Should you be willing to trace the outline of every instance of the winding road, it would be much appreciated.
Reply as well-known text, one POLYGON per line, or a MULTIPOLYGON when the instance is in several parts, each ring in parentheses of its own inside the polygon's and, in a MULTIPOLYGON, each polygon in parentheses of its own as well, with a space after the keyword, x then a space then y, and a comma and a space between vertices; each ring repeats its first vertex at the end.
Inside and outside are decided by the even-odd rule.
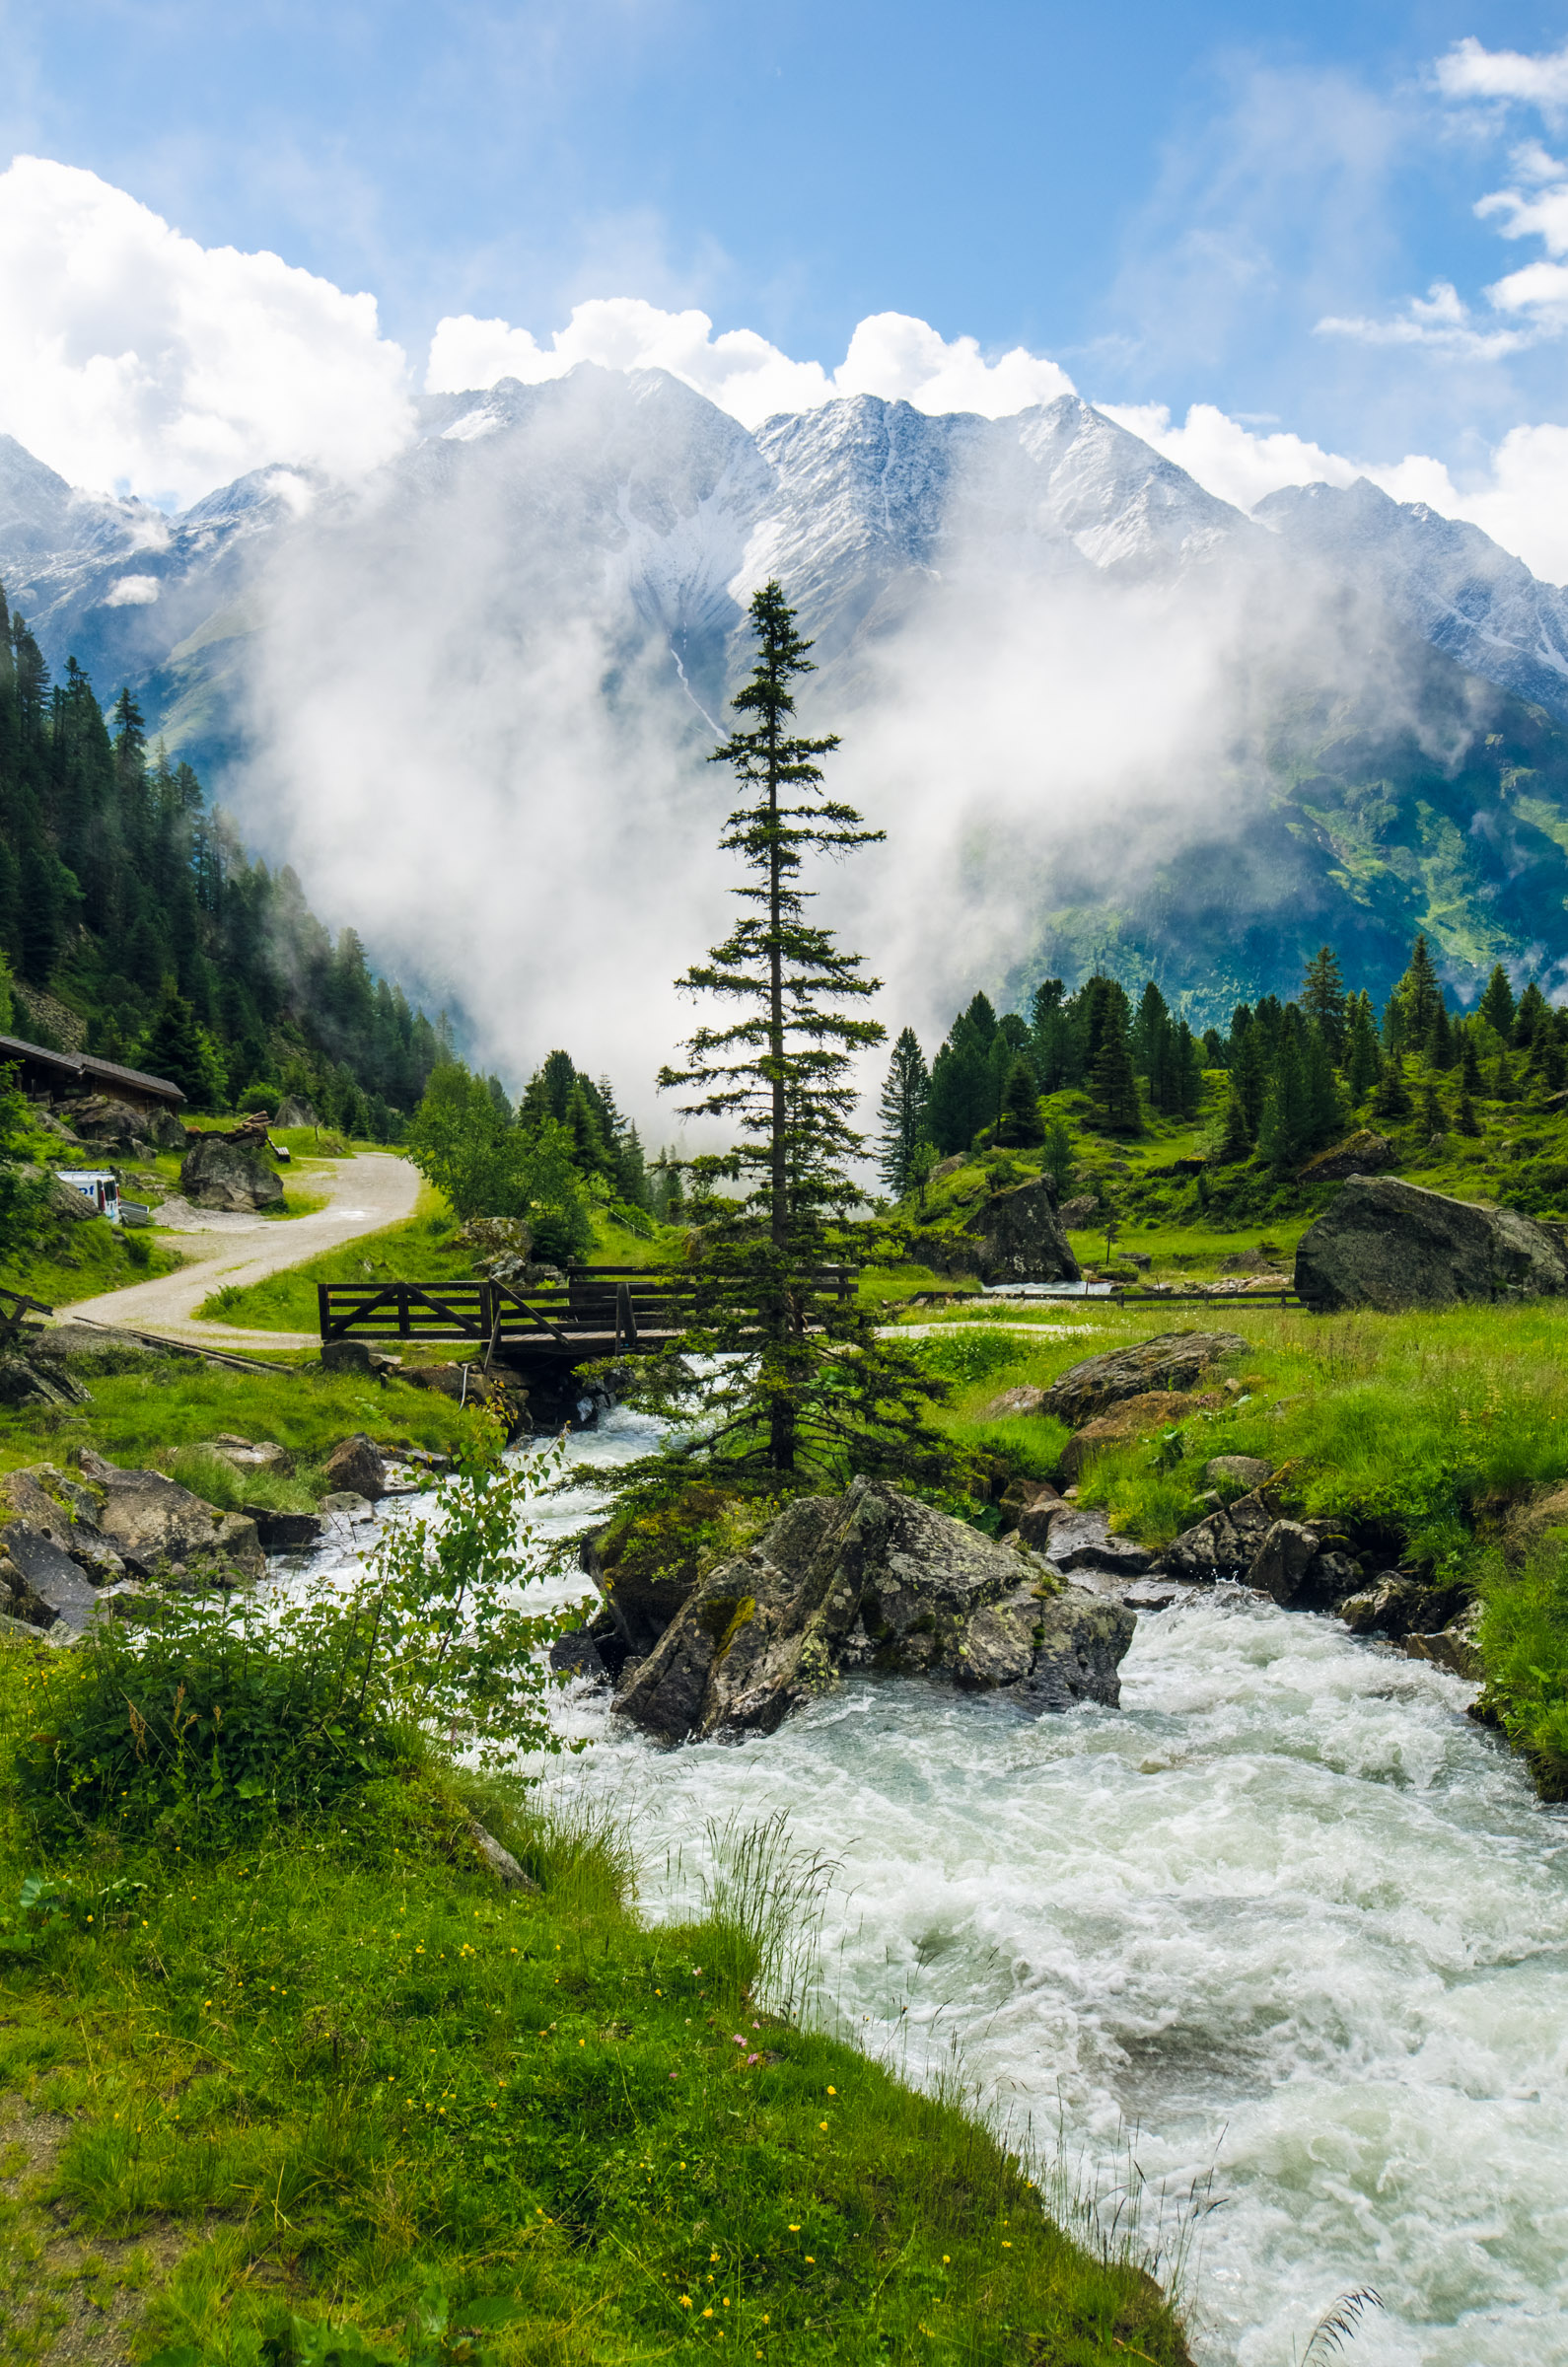
POLYGON ((83 1318, 223 1348, 312 1346, 317 1333, 257 1330, 197 1320, 195 1310, 213 1290, 229 1283, 243 1288, 364 1235, 406 1219, 415 1209, 421 1178, 410 1162, 388 1153, 365 1153, 312 1171, 310 1187, 328 1191, 327 1206, 308 1216, 281 1220, 244 1214, 199 1212, 186 1229, 165 1231, 162 1240, 178 1248, 188 1261, 178 1271, 61 1308, 60 1321, 83 1318))

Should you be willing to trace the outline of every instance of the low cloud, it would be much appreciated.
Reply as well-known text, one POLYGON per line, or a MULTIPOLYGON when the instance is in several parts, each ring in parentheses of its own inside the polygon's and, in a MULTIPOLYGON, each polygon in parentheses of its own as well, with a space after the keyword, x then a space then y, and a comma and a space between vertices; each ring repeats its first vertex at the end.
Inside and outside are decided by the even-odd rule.
POLYGON ((380 335, 374 297, 348 293, 271 253, 203 248, 137 200, 85 170, 21 156, 0 177, 0 426, 74 484, 131 494, 178 507, 268 462, 300 463, 347 475, 388 459, 407 438, 412 418, 402 350, 380 335))
POLYGON ((946 340, 926 322, 893 312, 871 316, 856 326, 842 364, 830 375, 820 362, 796 362, 753 330, 714 332, 711 319, 699 310, 666 313, 638 298, 599 299, 574 307, 570 323, 542 346, 529 330, 467 315, 443 319, 432 341, 425 387, 434 394, 488 388, 507 376, 532 385, 559 377, 585 360, 614 369, 665 369, 751 428, 773 414, 814 409, 837 397, 864 394, 907 401, 927 412, 970 411, 996 418, 1074 391, 1071 379, 1051 360, 1015 347, 989 362, 972 336, 946 340))
POLYGON ((1540 55, 1510 50, 1488 51, 1475 36, 1465 36, 1438 61, 1435 71, 1436 87, 1450 101, 1523 102, 1549 113, 1568 108, 1568 47, 1540 55))
POLYGON ((104 598, 103 606, 111 607, 150 605, 157 602, 160 592, 159 579, 147 574, 128 574, 117 579, 104 598))

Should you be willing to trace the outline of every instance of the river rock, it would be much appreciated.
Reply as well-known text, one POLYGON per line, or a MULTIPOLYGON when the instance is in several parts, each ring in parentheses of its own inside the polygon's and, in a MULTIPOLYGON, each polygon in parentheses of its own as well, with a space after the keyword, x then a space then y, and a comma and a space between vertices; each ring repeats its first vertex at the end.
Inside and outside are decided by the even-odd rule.
POLYGON ((365 1434, 354 1434, 338 1443, 328 1455, 322 1468, 322 1475, 328 1491, 335 1493, 350 1492, 374 1501, 388 1493, 386 1467, 379 1451, 365 1434))
POLYGON ((1387 1310, 1473 1301, 1488 1303, 1561 1294, 1568 1286, 1568 1255, 1557 1235, 1515 1210, 1460 1201, 1392 1177, 1357 1177, 1349 1179, 1327 1211, 1301 1237, 1295 1264, 1295 1288, 1304 1301, 1318 1310, 1369 1307, 1387 1310))
POLYGON ((1282 1506, 1267 1489, 1260 1488, 1212 1513, 1177 1537, 1162 1557, 1164 1569, 1174 1576, 1199 1585, 1246 1578, 1272 1526, 1282 1517, 1282 1506))
POLYGON ((252 1151, 243 1144, 232 1143, 215 1134, 198 1134, 182 1162, 179 1179, 182 1195, 195 1207, 236 1211, 258 1211, 283 1204, 284 1188, 279 1177, 252 1151))
POLYGON ((1077 1429, 1119 1401, 1156 1391, 1185 1391, 1218 1360, 1246 1352, 1247 1342, 1238 1335, 1189 1329, 1165 1333, 1141 1343, 1084 1359, 1064 1372, 1044 1395, 1040 1409, 1077 1429))
POLYGON ((1401 1648, 1407 1656, 1427 1661, 1468 1681, 1479 1682, 1485 1678, 1485 1667, 1479 1644, 1482 1608, 1478 1603, 1469 1606, 1444 1628, 1436 1632, 1407 1632, 1401 1640, 1401 1648))
POLYGON ((1247 1572, 1247 1584, 1256 1591, 1267 1594, 1281 1607, 1287 1606, 1296 1601, 1310 1568, 1319 1555, 1319 1544, 1317 1533, 1294 1521, 1283 1519, 1271 1523, 1247 1572))
POLYGON ((585 1628, 566 1632, 555 1639, 549 1647, 548 1658, 550 1668, 558 1675, 582 1680, 595 1686, 603 1686, 609 1682, 609 1672, 597 1640, 585 1628))
POLYGON ((1026 1586, 974 1614, 955 1655, 954 1680, 965 1689, 1005 1691, 1022 1706, 1036 1711, 1067 1709, 1085 1701, 1119 1707, 1119 1669, 1135 1630, 1135 1615, 1121 1605, 1072 1586, 1044 1595, 1038 1586, 1026 1586))
POLYGON ((280 1443, 268 1441, 253 1442, 235 1434, 218 1434, 210 1443, 213 1452, 240 1471, 266 1471, 288 1476, 295 1470, 294 1457, 280 1443))
POLYGON ((1204 1476, 1212 1484, 1235 1485, 1247 1492, 1265 1484, 1272 1475, 1274 1467, 1265 1459, 1243 1455, 1222 1455, 1210 1459, 1204 1468, 1204 1476))
POLYGON ((185 1488, 153 1470, 118 1468, 90 1450, 82 1450, 82 1472, 97 1500, 96 1527, 134 1574, 152 1578, 177 1567, 218 1580, 236 1573, 250 1577, 264 1576, 265 1564, 254 1522, 241 1514, 220 1514, 185 1488))
POLYGON ((1046 1393, 1043 1388, 1031 1385, 1020 1385, 1001 1394, 983 1408, 980 1418, 987 1421, 1036 1414, 1043 1408, 1046 1393))
POLYGON ((792 1707, 832 1686, 839 1670, 873 1668, 906 1674, 935 1673, 958 1682, 976 1615, 1009 1599, 1016 1605, 1008 1621, 984 1628, 964 1681, 1010 1691, 1028 1707, 1044 1708, 1086 1696, 1114 1702, 1117 1625, 1105 1623, 1102 1605, 1073 1603, 1047 1617, 1042 1607, 1062 1599, 1058 1583, 1043 1563, 880 1482, 859 1478, 843 1496, 797 1499, 750 1548, 702 1579, 647 1657, 627 1665, 613 1707, 667 1742, 730 1731, 774 1731, 792 1707), (1033 1613, 1026 1640, 1018 1626, 1025 1596, 1033 1613), (1029 1692, 1040 1654, 1046 1655, 1034 1695, 1029 1692))
POLYGON ((1357 1634, 1380 1632, 1395 1640, 1417 1627, 1436 1628, 1441 1626, 1447 1612, 1437 1612, 1437 1597, 1417 1581, 1394 1570, 1387 1570, 1340 1604, 1340 1617, 1357 1634))
POLYGON ((83 1631, 95 1614, 98 1592, 76 1561, 48 1537, 16 1521, 0 1531, 0 1584, 8 1590, 6 1600, 10 1615, 46 1630, 59 1624, 76 1633, 83 1631))
POLYGON ((1110 1533, 1108 1515, 1102 1509, 1084 1509, 1066 1505, 1052 1518, 1044 1554, 1052 1569, 1060 1572, 1103 1571, 1131 1579, 1152 1568, 1155 1556, 1132 1540, 1110 1533))

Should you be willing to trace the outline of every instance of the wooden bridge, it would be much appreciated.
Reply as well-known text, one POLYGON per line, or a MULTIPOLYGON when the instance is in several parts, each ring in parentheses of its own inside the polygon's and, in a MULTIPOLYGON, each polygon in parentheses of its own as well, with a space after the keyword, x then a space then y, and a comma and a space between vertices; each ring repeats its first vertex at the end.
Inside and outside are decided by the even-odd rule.
MULTIPOLYGON (((560 1282, 519 1286, 496 1281, 319 1283, 320 1333, 323 1343, 351 1337, 377 1341, 480 1343, 488 1354, 526 1352, 581 1364, 611 1355, 656 1353, 680 1338, 692 1324, 698 1290, 694 1275, 665 1269, 605 1266, 574 1269, 560 1282)), ((834 1265, 799 1276, 800 1286, 817 1297, 854 1298, 858 1268, 834 1265)))

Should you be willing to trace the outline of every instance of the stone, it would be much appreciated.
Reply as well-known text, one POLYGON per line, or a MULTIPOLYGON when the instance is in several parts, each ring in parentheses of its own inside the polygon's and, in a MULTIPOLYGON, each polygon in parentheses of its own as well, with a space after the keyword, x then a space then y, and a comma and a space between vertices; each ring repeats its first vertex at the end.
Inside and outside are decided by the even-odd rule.
POLYGON ((1035 1414, 1043 1407, 1046 1394, 1043 1388, 1022 1385, 1004 1392, 983 1408, 980 1419, 987 1421, 1035 1414))
POLYGON ((1391 1177, 1355 1177, 1346 1182, 1326 1212, 1301 1238, 1295 1262, 1295 1288, 1305 1303, 1319 1311, 1366 1307, 1386 1310, 1470 1301, 1492 1304, 1559 1294, 1568 1289, 1568 1253, 1556 1233, 1514 1210, 1460 1201, 1391 1177))
MULTIPOLYGON (((124 1561, 105 1538, 98 1525, 99 1502, 94 1493, 51 1465, 22 1468, 0 1478, 0 1522, 16 1522, 65 1553, 94 1584, 108 1584, 124 1575, 124 1561)), ((8 1550, 9 1528, 0 1528, 0 1550, 8 1550)))
POLYGON ((139 1369, 158 1351, 136 1335, 109 1327, 66 1319, 47 1326, 28 1327, 25 1333, 29 1360, 48 1366, 63 1365, 72 1370, 93 1376, 122 1373, 139 1369))
POLYGON ((1248 1492, 1266 1483, 1273 1474, 1273 1465, 1265 1459, 1244 1455, 1222 1455, 1210 1459, 1204 1468, 1204 1476, 1211 1484, 1216 1482, 1248 1492))
POLYGON ((539 1887, 524 1870, 515 1856, 476 1821, 470 1821, 469 1836, 480 1858, 506 1889, 537 1893, 539 1887))
POLYGON ((469 1219, 457 1234, 457 1246, 470 1252, 477 1257, 489 1259, 514 1258, 526 1264, 531 1255, 533 1239, 532 1228, 526 1220, 513 1217, 481 1217, 469 1219))
POLYGON ((1080 1194, 1063 1202, 1058 1212, 1059 1220, 1064 1230, 1085 1230, 1093 1227, 1100 1214, 1100 1203, 1093 1194, 1080 1194))
POLYGON ((598 1642, 586 1629, 577 1629, 558 1636, 549 1647, 548 1658, 550 1668, 558 1675, 580 1679, 601 1687, 609 1682, 609 1674, 598 1642))
POLYGON ((1269 1529, 1283 1516, 1280 1504, 1266 1489, 1259 1488, 1211 1514, 1177 1537, 1162 1557, 1165 1569, 1173 1576, 1197 1584, 1210 1584, 1222 1579, 1243 1580, 1259 1552, 1269 1529))
POLYGON ((980 1252, 979 1275, 983 1283, 1074 1281, 1080 1278, 1080 1268, 1067 1242, 1058 1210, 1056 1187, 1050 1178, 1043 1177, 991 1196, 966 1221, 965 1230, 978 1237, 980 1252))
POLYGON ((831 1686, 841 1669, 874 1669, 908 1675, 932 1673, 1012 1692, 1029 1707, 1060 1706, 1113 1681, 1117 1626, 1081 1632, 1069 1615, 1046 1616, 1059 1592, 1048 1570, 1027 1554, 877 1481, 860 1478, 841 1496, 797 1499, 747 1551, 702 1578, 651 1651, 626 1665, 613 1707, 666 1742, 729 1732, 773 1732, 793 1707, 831 1686), (980 1629, 975 1656, 966 1651, 976 1615, 1012 1598, 1015 1614, 980 1629), (1017 1602, 1029 1597, 1029 1633, 1020 1632, 1017 1602), (1095 1672, 1109 1654, 1112 1678, 1095 1672))
POLYGON ((1254 1591, 1267 1595, 1284 1608, 1295 1601, 1319 1550, 1317 1533, 1296 1522, 1282 1519, 1271 1523, 1247 1572, 1246 1583, 1254 1591))
POLYGON ((1155 1613, 1197 1597, 1199 1590, 1192 1585, 1173 1579, 1156 1571, 1128 1586, 1122 1597, 1123 1606, 1134 1613, 1155 1613))
POLYGON ((509 1368, 497 1366, 487 1373, 477 1364, 453 1362, 420 1366, 403 1366, 396 1378, 414 1387, 442 1394, 461 1404, 493 1408, 507 1421, 509 1439, 528 1432, 532 1427, 528 1409, 531 1392, 509 1368))
POLYGON ((284 1204, 284 1189, 281 1180, 252 1150, 212 1133, 196 1136, 181 1165, 179 1181, 182 1194, 195 1207, 236 1211, 258 1211, 284 1204))
POLYGON ((279 1129, 320 1126, 321 1121, 309 1101, 296 1096, 285 1096, 279 1105, 273 1123, 279 1129))
POLYGON ((254 1522, 260 1546, 265 1553, 297 1552, 309 1549, 318 1543, 326 1525, 320 1514, 300 1511, 278 1511, 268 1507, 246 1505, 242 1509, 244 1516, 254 1522))
POLYGON ((374 1501, 387 1493, 387 1479, 385 1463, 379 1451, 365 1434, 354 1434, 338 1443, 328 1455, 322 1468, 322 1476, 331 1492, 352 1492, 374 1501))
POLYGON ((1478 1639, 1482 1612, 1480 1604, 1472 1604, 1443 1629, 1433 1632, 1410 1632, 1402 1638, 1401 1648, 1407 1656, 1429 1662, 1468 1681, 1481 1683, 1486 1673, 1478 1639))
POLYGON ((0 1531, 0 1577, 9 1589, 9 1613, 30 1624, 50 1629, 58 1620, 75 1632, 83 1632, 96 1613, 97 1590, 78 1565, 50 1537, 15 1521, 0 1531))
POLYGON ((1045 1394, 1040 1409, 1077 1429, 1119 1401, 1154 1391, 1186 1391, 1214 1362, 1246 1352, 1247 1342, 1235 1334, 1188 1329, 1164 1333, 1138 1344, 1082 1360, 1063 1373, 1045 1394))
POLYGON ((1053 1491, 1049 1491, 1025 1508, 1018 1517, 1016 1534, 1021 1543, 1029 1549, 1043 1554, 1046 1550, 1050 1529, 1054 1519, 1066 1509, 1064 1500, 1053 1491))
POLYGON ((1313 1157, 1298 1173, 1297 1181, 1303 1184, 1344 1181, 1354 1176, 1370 1176, 1391 1164, 1395 1155, 1394 1146, 1389 1139, 1370 1129, 1363 1129, 1313 1157))
POLYGON ((1061 1500, 1056 1489, 1045 1482, 1016 1476, 1009 1483, 999 1501, 1003 1532, 1016 1530, 1025 1513, 1042 1505, 1052 1507, 1058 1506, 1061 1500))
POLYGON ((1195 1412, 1216 1409, 1221 1401, 1217 1393, 1201 1393, 1151 1391, 1125 1399, 1083 1425, 1069 1440, 1061 1456, 1059 1470, 1064 1480, 1078 1479, 1097 1451, 1152 1435, 1177 1424, 1195 1412))
POLYGON ((374 1519, 375 1508, 368 1498, 352 1490, 337 1490, 324 1494, 321 1500, 322 1513, 354 1525, 374 1519))
POLYGON ((1025 1587, 973 1615, 955 1658, 954 1679, 960 1688, 1007 1692, 1019 1705, 1034 1712, 1067 1709, 1085 1701, 1119 1707, 1119 1666, 1135 1630, 1135 1617, 1121 1606, 1073 1586, 1042 1596, 1038 1588, 1025 1587))
POLYGON ((107 1096, 94 1095, 75 1099, 61 1106, 77 1141, 103 1151, 119 1150, 130 1151, 133 1145, 146 1140, 150 1113, 107 1096))
POLYGON ((326 1370, 336 1372, 353 1372, 368 1374, 372 1368, 372 1352, 369 1342, 363 1339, 348 1337, 323 1341, 320 1351, 320 1363, 326 1370))
POLYGON ((212 1451, 241 1471, 267 1471, 285 1475, 291 1474, 295 1468, 294 1457, 280 1443, 268 1441, 252 1442, 231 1434, 221 1434, 210 1442, 212 1451))
POLYGON ((1357 1634, 1380 1632, 1395 1640, 1415 1628, 1441 1626, 1442 1616, 1429 1616, 1435 1606, 1434 1592, 1395 1570, 1385 1570, 1370 1584, 1340 1602, 1339 1616, 1357 1634))
POLYGON ((94 1220, 98 1214, 96 1204, 87 1194, 61 1180, 51 1169, 44 1176, 44 1205, 46 1213, 55 1219, 70 1222, 94 1220))
POLYGON ((222 1514, 160 1472, 115 1467, 91 1450, 82 1450, 82 1471, 99 1500, 97 1528, 135 1576, 154 1577, 178 1564, 195 1568, 195 1575, 221 1577, 237 1571, 251 1578, 264 1575, 265 1565, 254 1521, 241 1514, 222 1514))
POLYGON ((1111 1533, 1107 1514, 1102 1509, 1084 1510, 1064 1505, 1051 1522, 1044 1555, 1053 1569, 1065 1573, 1083 1570, 1108 1571, 1129 1578, 1144 1574, 1152 1567, 1154 1556, 1134 1541, 1111 1533))

